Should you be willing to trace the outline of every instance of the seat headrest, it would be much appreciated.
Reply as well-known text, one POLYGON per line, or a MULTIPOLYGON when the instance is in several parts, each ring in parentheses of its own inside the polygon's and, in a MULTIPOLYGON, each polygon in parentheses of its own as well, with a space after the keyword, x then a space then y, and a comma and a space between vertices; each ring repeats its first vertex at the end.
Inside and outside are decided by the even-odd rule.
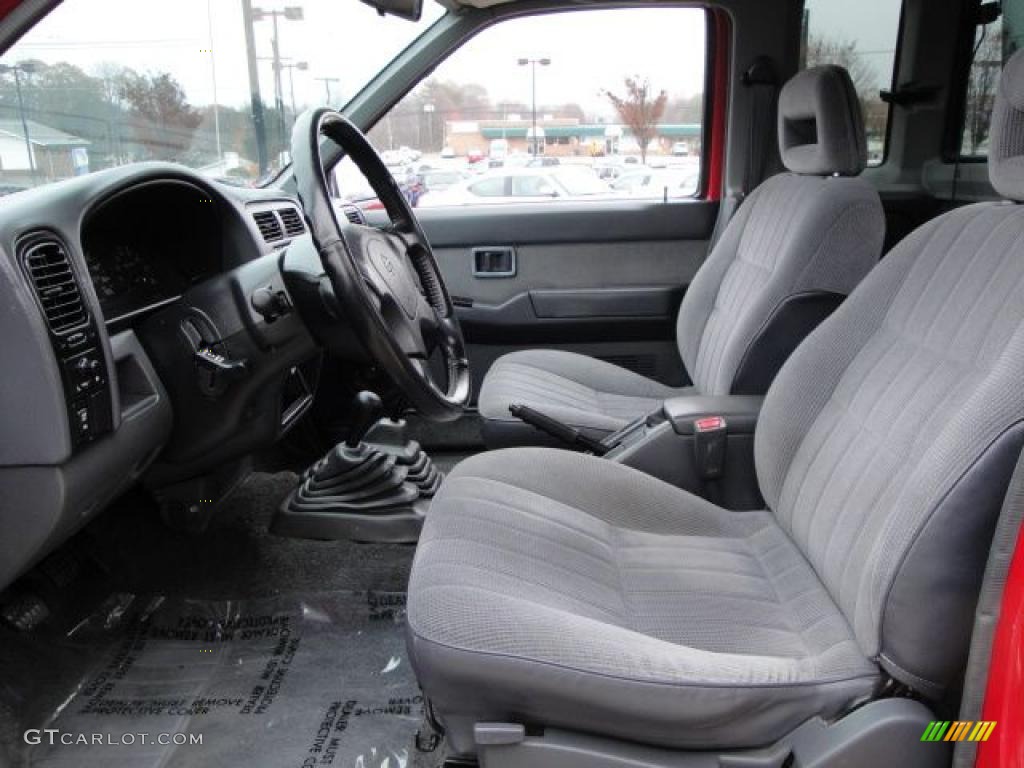
POLYGON ((990 127, 988 168, 990 183, 1001 196, 1016 201, 1024 201, 1024 50, 1017 52, 1005 63, 996 92, 990 127))
POLYGON ((848 72, 841 66, 826 65, 805 70, 790 79, 780 91, 778 113, 778 130, 781 159, 788 170, 802 175, 857 175, 866 167, 867 151, 863 117, 858 97, 848 72))

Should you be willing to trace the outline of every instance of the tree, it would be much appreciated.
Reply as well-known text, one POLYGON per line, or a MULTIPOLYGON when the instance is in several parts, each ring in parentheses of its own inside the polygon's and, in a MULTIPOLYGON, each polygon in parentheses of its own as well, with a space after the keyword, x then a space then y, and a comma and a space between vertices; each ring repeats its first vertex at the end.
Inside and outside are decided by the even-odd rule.
POLYGON ((434 151, 440 149, 444 140, 445 122, 455 120, 476 120, 493 118, 496 112, 486 88, 479 84, 430 79, 406 97, 368 132, 372 143, 378 148, 395 149, 402 146, 417 147, 425 151, 434 151), (430 105, 429 111, 423 108, 430 105))
POLYGON ((121 86, 121 96, 130 109, 137 139, 153 158, 167 160, 180 160, 192 144, 192 137, 202 118, 199 112, 188 104, 183 88, 173 76, 167 73, 141 75, 128 71, 121 86))
POLYGON ((688 97, 678 97, 670 99, 667 105, 665 113, 665 121, 671 123, 701 123, 703 119, 703 93, 698 93, 688 97))
POLYGON ((629 128, 639 145, 642 163, 646 163, 647 146, 656 135, 657 125, 665 111, 668 98, 667 94, 663 89, 655 95, 648 79, 636 76, 625 78, 625 95, 621 96, 606 90, 605 94, 615 109, 623 123, 629 128))
POLYGON ((880 98, 876 72, 869 62, 858 52, 856 42, 851 40, 831 39, 816 35, 810 35, 806 41, 806 48, 801 52, 802 60, 807 68, 828 64, 838 65, 846 69, 850 76, 859 100, 864 118, 866 131, 869 136, 883 136, 888 115, 888 108, 880 98))
POLYGON ((969 76, 965 101, 964 119, 963 150, 966 155, 977 155, 988 138, 992 111, 994 104, 994 94, 1002 62, 1002 44, 1001 35, 989 34, 981 43, 975 54, 969 76))

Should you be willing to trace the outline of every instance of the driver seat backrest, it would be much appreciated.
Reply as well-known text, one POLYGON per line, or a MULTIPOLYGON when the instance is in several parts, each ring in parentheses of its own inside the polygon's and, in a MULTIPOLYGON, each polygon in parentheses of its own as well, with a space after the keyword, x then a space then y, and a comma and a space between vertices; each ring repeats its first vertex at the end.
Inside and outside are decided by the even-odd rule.
MULTIPOLYGON (((763 495, 781 525, 801 549, 852 626, 861 649, 898 680, 934 697, 956 680, 966 659, 974 608, 999 507, 1024 440, 1024 206, 1003 202, 967 206, 939 217, 901 241, 825 325, 814 332, 787 362, 768 393, 756 436, 757 469, 763 495)), ((1024 52, 1008 61, 999 84, 991 137, 990 178, 1001 196, 1024 201, 1024 52)))
POLYGON ((801 71, 785 84, 778 99, 778 132, 780 155, 788 172, 777 174, 759 185, 743 203, 687 289, 677 319, 677 338, 681 356, 697 391, 703 395, 763 394, 787 357, 803 338, 843 300, 878 262, 886 228, 877 190, 861 176, 867 157, 863 118, 851 78, 844 68, 830 65, 801 71))

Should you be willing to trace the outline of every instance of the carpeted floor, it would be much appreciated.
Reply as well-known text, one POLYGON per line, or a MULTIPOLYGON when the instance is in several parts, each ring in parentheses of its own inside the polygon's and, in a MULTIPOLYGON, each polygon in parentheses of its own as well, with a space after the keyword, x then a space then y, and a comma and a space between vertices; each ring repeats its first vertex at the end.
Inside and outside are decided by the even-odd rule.
POLYGON ((121 590, 208 599, 265 597, 291 592, 344 590, 405 591, 414 550, 414 546, 315 541, 284 538, 269 533, 268 526, 275 509, 296 484, 297 476, 292 472, 258 473, 251 474, 228 498, 217 511, 207 531, 197 536, 167 530, 152 509, 140 508, 145 502, 126 499, 107 515, 102 536, 97 536, 97 543, 108 553, 121 590))
MULTIPOLYGON (((139 751, 137 765, 300 765, 307 750, 321 747, 317 733, 326 722, 334 737, 344 732, 334 765, 437 765, 442 752, 418 753, 413 745, 422 705, 403 650, 404 595, 415 547, 278 538, 267 530, 274 511, 298 480, 293 472, 254 472, 228 498, 217 511, 208 529, 198 536, 165 528, 151 500, 139 492, 125 497, 79 535, 43 581, 54 584, 53 572, 74 572, 49 602, 53 616, 28 634, 0 628, 0 768, 20 764, 134 766, 126 752, 26 750, 21 737, 24 728, 58 726, 119 731, 129 726, 123 719, 91 720, 94 701, 83 697, 83 688, 113 669, 118 683, 100 698, 120 713, 167 699, 188 700, 181 726, 190 731, 207 727, 218 747, 207 756, 180 750, 170 757, 139 751), (210 619, 210 627, 280 616, 302 639, 302 652, 294 654, 272 637, 251 645, 213 644, 210 650, 176 640, 173 629, 197 612, 210 619), (294 656, 288 679, 305 683, 282 683, 276 718, 250 718, 242 711, 255 693, 261 674, 280 674, 269 667, 294 656), (112 600, 127 600, 131 606, 160 605, 152 619, 128 621, 115 611, 111 620, 98 620, 112 600), (222 700, 215 716, 192 712, 195 700, 222 700), (398 609, 378 622, 374 594, 398 609), (186 674, 191 664, 191 653, 204 663, 202 673, 186 674), (65 722, 57 718, 74 715, 87 718, 65 722), (125 647, 139 650, 125 660, 125 647), (215 653, 216 664, 200 654, 215 653)), ((453 452, 434 456, 439 468, 446 472, 466 455, 453 452)), ((158 717, 148 724, 159 730, 174 719, 169 712, 152 710, 158 717)))

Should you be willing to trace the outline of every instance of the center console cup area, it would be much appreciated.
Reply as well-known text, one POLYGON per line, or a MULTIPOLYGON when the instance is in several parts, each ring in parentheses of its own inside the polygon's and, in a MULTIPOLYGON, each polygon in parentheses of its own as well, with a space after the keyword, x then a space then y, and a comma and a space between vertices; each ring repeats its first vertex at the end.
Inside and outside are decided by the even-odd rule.
POLYGON ((632 422, 620 430, 600 440, 596 440, 535 410, 515 404, 509 408, 513 414, 575 449, 584 450, 644 472, 726 508, 736 510, 762 509, 764 503, 758 488, 754 462, 754 434, 764 397, 743 395, 709 396, 693 395, 666 399, 660 409, 632 422))

